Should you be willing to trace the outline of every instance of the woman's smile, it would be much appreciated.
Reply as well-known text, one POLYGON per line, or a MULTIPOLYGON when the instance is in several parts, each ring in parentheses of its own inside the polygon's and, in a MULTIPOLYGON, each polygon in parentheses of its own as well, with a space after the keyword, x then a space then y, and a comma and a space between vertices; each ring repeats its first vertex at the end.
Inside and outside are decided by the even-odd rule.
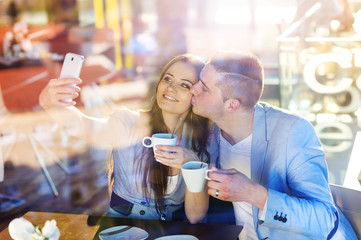
POLYGON ((163 94, 163 97, 167 100, 174 102, 178 102, 178 100, 173 97, 169 96, 170 95, 163 94))
POLYGON ((198 76, 196 71, 192 65, 188 63, 179 61, 173 64, 167 71, 164 76, 160 81, 158 85, 157 92, 157 101, 158 105, 162 111, 167 112, 174 114, 182 114, 190 110, 191 104, 190 105, 192 94, 189 92, 192 85, 197 82, 198 76))

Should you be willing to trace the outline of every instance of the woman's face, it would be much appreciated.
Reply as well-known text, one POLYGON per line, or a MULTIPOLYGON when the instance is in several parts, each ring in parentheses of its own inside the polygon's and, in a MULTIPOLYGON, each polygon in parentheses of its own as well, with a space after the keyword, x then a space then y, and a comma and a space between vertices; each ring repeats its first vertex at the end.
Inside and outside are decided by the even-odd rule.
POLYGON ((197 74, 195 68, 191 64, 180 61, 173 64, 166 72, 162 79, 160 81, 157 90, 157 102, 162 111, 175 114, 182 114, 186 112, 190 109, 191 105, 191 100, 192 94, 190 93, 190 89, 197 81, 197 74))

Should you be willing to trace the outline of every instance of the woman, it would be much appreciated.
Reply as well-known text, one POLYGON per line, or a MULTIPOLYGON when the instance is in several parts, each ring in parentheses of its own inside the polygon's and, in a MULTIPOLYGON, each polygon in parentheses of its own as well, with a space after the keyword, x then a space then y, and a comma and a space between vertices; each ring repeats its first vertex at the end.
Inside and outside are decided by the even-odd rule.
MULTIPOLYGON (((75 99, 79 94, 80 88, 70 84, 81 84, 81 79, 52 79, 40 94, 39 101, 41 106, 55 118, 60 124, 68 124, 72 127, 68 129, 69 134, 82 138, 93 144, 109 146, 113 148, 114 170, 114 184, 108 214, 112 215, 167 220, 175 219, 176 212, 183 207, 185 196, 185 185, 180 173, 180 168, 185 162, 193 160, 200 161, 209 161, 210 155, 207 150, 208 128, 207 120, 192 113, 191 108, 191 99, 192 95, 189 90, 199 79, 199 74, 204 65, 202 61, 191 55, 179 55, 173 59, 164 67, 156 88, 155 98, 150 111, 131 111, 127 109, 118 110, 107 118, 94 118, 84 115, 74 106, 75 102, 66 102, 68 98, 75 99), (171 152, 156 148, 156 152, 159 156, 154 157, 153 150, 143 147, 141 141, 143 137, 162 132, 172 133, 175 128, 178 139, 177 146, 172 148, 171 152)), ((191 206, 192 210, 187 212, 197 211, 195 203, 190 203, 197 198, 196 194, 186 192, 186 207, 191 206)), ((200 221, 187 215, 191 222, 200 221)))

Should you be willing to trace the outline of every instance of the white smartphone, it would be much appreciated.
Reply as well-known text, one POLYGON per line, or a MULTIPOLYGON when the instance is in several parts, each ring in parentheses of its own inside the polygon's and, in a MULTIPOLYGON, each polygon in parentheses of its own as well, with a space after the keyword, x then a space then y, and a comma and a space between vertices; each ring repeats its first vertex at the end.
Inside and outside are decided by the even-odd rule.
MULTIPOLYGON (((66 78, 79 78, 80 72, 81 72, 82 64, 84 60, 84 56, 73 53, 67 53, 65 56, 61 71, 59 78, 59 79, 66 78)), ((70 102, 73 100, 69 99, 68 100, 64 100, 64 102, 70 102)))
POLYGON ((84 60, 84 56, 73 53, 67 53, 65 56, 61 71, 59 79, 66 78, 78 78, 80 74, 82 66, 82 64, 84 60))

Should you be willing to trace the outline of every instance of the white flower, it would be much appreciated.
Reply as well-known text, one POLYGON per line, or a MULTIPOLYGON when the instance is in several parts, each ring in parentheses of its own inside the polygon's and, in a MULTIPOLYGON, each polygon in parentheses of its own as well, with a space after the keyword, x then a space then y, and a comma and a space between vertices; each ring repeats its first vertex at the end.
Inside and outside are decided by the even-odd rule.
POLYGON ((42 229, 42 234, 51 240, 58 240, 60 236, 60 232, 56 225, 56 221, 54 219, 49 221, 46 221, 44 227, 42 229))
POLYGON ((60 232, 56 225, 56 221, 54 220, 48 221, 47 220, 42 230, 39 226, 35 227, 27 220, 23 218, 17 218, 13 220, 12 220, 9 225, 9 232, 11 237, 15 240, 42 240, 46 239, 51 240, 58 240, 60 236, 60 232))
POLYGON ((35 231, 35 228, 30 222, 23 218, 16 218, 9 223, 9 228, 8 226, 10 236, 15 240, 27 240, 32 239, 32 236, 35 231))

